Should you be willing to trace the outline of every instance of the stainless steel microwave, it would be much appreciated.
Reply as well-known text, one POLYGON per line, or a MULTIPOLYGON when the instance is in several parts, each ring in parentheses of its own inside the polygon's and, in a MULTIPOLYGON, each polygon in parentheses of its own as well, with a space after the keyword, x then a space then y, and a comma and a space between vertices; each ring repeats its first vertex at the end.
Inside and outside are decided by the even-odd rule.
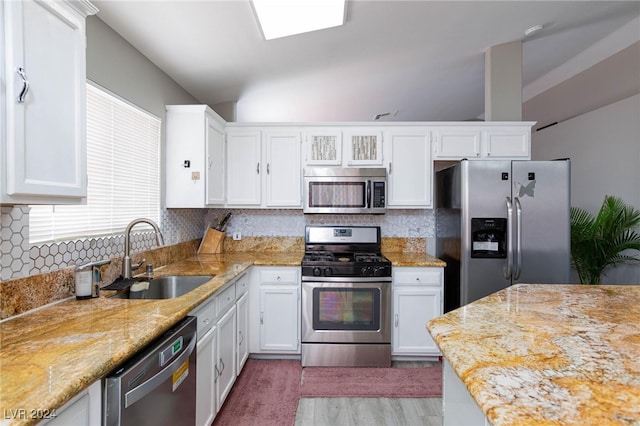
POLYGON ((366 214, 382 214, 386 212, 387 173, 385 168, 318 168, 305 168, 303 173, 304 193, 303 213, 366 214))

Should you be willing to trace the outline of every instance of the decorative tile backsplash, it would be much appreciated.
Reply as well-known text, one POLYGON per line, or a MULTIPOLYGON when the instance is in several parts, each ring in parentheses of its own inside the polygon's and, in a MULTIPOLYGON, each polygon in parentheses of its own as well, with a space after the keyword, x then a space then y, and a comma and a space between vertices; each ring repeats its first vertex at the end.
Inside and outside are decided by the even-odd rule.
POLYGON ((0 280, 6 280, 12 278, 26 276, 31 273, 32 262, 29 256, 29 225, 28 206, 17 206, 15 207, 0 207, 0 280))
MULTIPOLYGON (((230 210, 233 215, 226 230, 228 235, 239 231, 243 237, 275 236, 284 237, 303 237, 305 225, 381 225, 382 237, 397 237, 434 239, 434 216, 432 210, 389 210, 383 215, 305 215, 299 210, 286 210, 166 209, 162 209, 160 227, 167 246, 203 237, 206 224, 214 224, 230 210)), ((14 279, 58 270, 87 262, 122 256, 124 248, 124 236, 120 235, 34 245, 29 245, 29 206, 7 206, 0 209, 0 281, 14 279)), ((153 232, 134 232, 131 243, 132 253, 152 249, 156 244, 153 232)))
MULTIPOLYGON (((25 206, 1 207, 0 248, 1 252, 0 277, 0 321, 26 311, 74 296, 74 266, 91 261, 110 259, 111 263, 102 267, 102 283, 110 283, 121 274, 124 245, 124 236, 120 235, 29 245, 29 207, 25 206)), ((386 247, 418 252, 429 252, 428 245, 434 234, 434 216, 431 210, 390 210, 384 215, 304 215, 298 210, 231 210, 233 215, 228 227, 224 251, 271 250, 282 246, 281 241, 295 241, 296 250, 303 250, 305 224, 349 225, 380 225, 386 247), (235 232, 242 233, 242 240, 234 241, 229 237, 235 232)), ((153 265, 164 265, 176 259, 193 256, 203 235, 205 224, 214 224, 229 211, 222 209, 166 209, 161 212, 160 228, 165 240, 165 246, 157 250, 154 232, 142 227, 131 235, 131 253, 138 262, 142 256, 153 265)))
POLYGON ((383 215, 330 215, 326 214, 314 215, 305 215, 299 210, 235 210, 213 209, 207 212, 205 216, 205 222, 214 224, 230 210, 233 214, 226 231, 228 235, 234 232, 240 232, 242 236, 304 236, 305 225, 362 225, 381 226, 382 237, 418 237, 433 239, 435 235, 435 217, 432 210, 414 210, 410 209, 396 210, 389 210, 383 215))
MULTIPOLYGON (((69 241, 47 243, 29 246, 29 207, 25 206, 1 207, 0 270, 0 281, 24 277, 62 269, 83 263, 123 256, 124 248, 124 235, 80 239, 69 241)), ((204 210, 186 209, 169 210, 163 209, 159 225, 167 246, 203 237, 204 210)), ((131 253, 152 249, 156 246, 155 234, 151 231, 136 232, 134 227, 131 242, 131 253)))

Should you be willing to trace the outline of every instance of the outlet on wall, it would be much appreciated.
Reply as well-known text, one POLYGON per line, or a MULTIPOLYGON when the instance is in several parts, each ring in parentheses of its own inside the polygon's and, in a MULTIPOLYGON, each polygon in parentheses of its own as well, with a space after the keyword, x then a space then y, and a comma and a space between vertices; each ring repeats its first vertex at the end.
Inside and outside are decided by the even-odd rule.
POLYGON ((241 237, 241 232, 237 231, 233 232, 233 240, 241 240, 242 236, 241 237))

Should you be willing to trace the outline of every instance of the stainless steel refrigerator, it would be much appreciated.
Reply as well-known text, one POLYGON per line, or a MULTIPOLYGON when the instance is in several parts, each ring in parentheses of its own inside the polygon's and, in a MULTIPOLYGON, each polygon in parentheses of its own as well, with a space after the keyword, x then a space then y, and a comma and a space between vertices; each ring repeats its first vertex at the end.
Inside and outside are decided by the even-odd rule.
POLYGON ((435 184, 436 188, 436 256, 448 263, 445 269, 444 307, 445 313, 516 283, 568 283, 570 278, 570 161, 566 159, 551 161, 519 161, 503 160, 471 161, 465 160, 436 172, 435 184))

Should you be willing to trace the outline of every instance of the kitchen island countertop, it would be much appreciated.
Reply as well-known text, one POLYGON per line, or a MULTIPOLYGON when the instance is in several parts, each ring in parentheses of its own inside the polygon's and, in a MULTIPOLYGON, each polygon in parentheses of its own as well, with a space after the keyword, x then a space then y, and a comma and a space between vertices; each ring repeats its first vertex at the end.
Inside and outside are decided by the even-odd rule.
MULTIPOLYGON (((517 284, 430 321, 427 327, 444 356, 488 420, 494 425, 535 425, 566 424, 587 425, 640 424, 640 286, 608 286, 517 284)), ((448 404, 445 397, 445 418, 448 404)))

